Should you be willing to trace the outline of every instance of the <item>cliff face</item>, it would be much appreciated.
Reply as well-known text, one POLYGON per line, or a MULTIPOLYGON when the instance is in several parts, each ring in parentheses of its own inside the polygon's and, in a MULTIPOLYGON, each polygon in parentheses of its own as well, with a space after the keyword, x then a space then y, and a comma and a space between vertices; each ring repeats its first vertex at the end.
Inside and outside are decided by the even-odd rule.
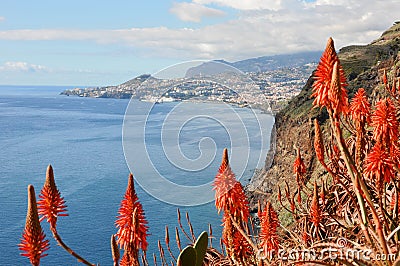
MULTIPOLYGON (((310 98, 312 91, 313 77, 310 77, 300 94, 292 99, 288 105, 275 116, 275 126, 271 138, 271 149, 267 157, 265 167, 258 176, 254 177, 247 187, 247 192, 252 206, 254 207, 258 199, 264 200, 266 195, 273 203, 276 198, 276 185, 282 185, 286 181, 290 185, 294 186, 295 182, 293 171, 293 164, 296 158, 296 149, 300 148, 303 159, 308 171, 310 179, 326 174, 317 161, 313 147, 314 136, 313 119, 317 118, 324 130, 324 123, 327 119, 327 113, 311 106, 314 99, 310 98)), ((383 70, 395 72, 399 77, 400 61, 400 23, 395 23, 391 28, 384 32, 380 38, 365 46, 351 46, 342 48, 338 54, 347 77, 349 95, 350 99, 360 87, 364 87, 371 97, 376 97, 383 70)))

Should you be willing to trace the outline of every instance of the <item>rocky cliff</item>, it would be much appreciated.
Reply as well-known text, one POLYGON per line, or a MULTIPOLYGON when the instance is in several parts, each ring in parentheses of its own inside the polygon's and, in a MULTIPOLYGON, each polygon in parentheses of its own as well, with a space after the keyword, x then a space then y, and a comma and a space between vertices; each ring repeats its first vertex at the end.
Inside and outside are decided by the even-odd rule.
MULTIPOLYGON (((324 130, 324 124, 328 115, 323 111, 312 107, 313 100, 310 96, 312 91, 313 77, 311 76, 299 95, 293 98, 286 107, 275 116, 275 126, 271 138, 271 149, 268 154, 264 168, 259 175, 255 176, 247 187, 247 192, 249 196, 251 205, 254 207, 258 199, 269 198, 273 203, 276 199, 277 187, 286 181, 290 185, 295 185, 295 180, 292 167, 296 157, 296 149, 300 148, 303 159, 308 170, 309 179, 317 178, 326 174, 317 161, 313 147, 314 136, 313 119, 317 117, 324 130)), ((377 97, 380 80, 384 69, 395 73, 399 78, 400 60, 400 22, 396 22, 391 28, 384 32, 380 38, 367 45, 359 46, 350 46, 340 49, 338 54, 346 74, 348 83, 349 98, 353 95, 358 88, 364 87, 371 97, 377 97)))

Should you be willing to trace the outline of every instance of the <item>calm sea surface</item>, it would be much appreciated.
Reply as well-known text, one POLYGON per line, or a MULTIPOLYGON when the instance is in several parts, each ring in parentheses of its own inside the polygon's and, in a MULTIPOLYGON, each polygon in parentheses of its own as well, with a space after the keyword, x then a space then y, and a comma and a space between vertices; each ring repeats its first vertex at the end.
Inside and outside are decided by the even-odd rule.
MULTIPOLYGON (((69 216, 59 218, 58 229, 60 235, 71 248, 91 262, 103 265, 112 265, 109 237, 116 232, 114 224, 120 202, 126 189, 129 170, 125 160, 122 144, 122 129, 125 111, 129 101, 116 99, 99 99, 59 96, 59 92, 68 87, 42 87, 0 86, 0 261, 0 265, 29 265, 28 260, 20 255, 17 245, 20 240, 25 221, 27 202, 27 185, 33 184, 38 195, 45 179, 45 173, 48 163, 53 165, 57 185, 67 203, 69 216)), ((154 151, 150 156, 153 163, 158 165, 160 172, 171 180, 175 178, 178 183, 190 185, 212 181, 218 169, 221 154, 224 147, 230 148, 229 133, 225 128, 201 119, 187 123, 182 131, 182 152, 187 152, 189 158, 198 156, 201 132, 214 140, 216 148, 216 156, 204 170, 195 174, 196 183, 192 175, 168 165, 168 161, 164 158, 160 144, 159 130, 165 117, 177 103, 158 104, 153 110, 153 119, 149 124, 146 135, 146 141, 149 145, 149 151, 154 151), (199 180, 199 176, 203 176, 205 180, 199 180)), ((149 223, 149 253, 156 251, 158 239, 164 240, 164 227, 168 224, 171 233, 177 224, 176 215, 177 207, 160 201, 146 193, 140 186, 135 186, 149 223)), ((188 210, 197 235, 208 228, 208 223, 212 223, 215 234, 219 240, 221 219, 212 202, 201 206, 180 208, 183 215, 188 210)), ((51 246, 47 256, 41 260, 41 265, 79 265, 76 260, 59 247, 52 238, 47 223, 41 222, 51 246)), ((259 115, 262 121, 264 140, 267 144, 262 152, 263 159, 267 150, 273 119, 270 115, 259 115)), ((217 113, 223 105, 206 103, 185 103, 195 105, 197 109, 212 108, 217 113)), ((256 154, 260 152, 261 146, 256 143, 242 148, 256 154)), ((248 132, 251 139, 259 135, 257 126, 250 123, 248 132)), ((247 180, 252 174, 252 169, 245 169, 243 180, 247 180)), ((151 103, 136 102, 137 110, 151 103)), ((236 108, 245 115, 250 110, 245 108, 236 108)), ((230 127, 234 128, 237 122, 233 121, 230 127)), ((138 119, 143 119, 143 115, 138 115, 138 119)), ((185 242, 182 234, 181 239, 185 242)))

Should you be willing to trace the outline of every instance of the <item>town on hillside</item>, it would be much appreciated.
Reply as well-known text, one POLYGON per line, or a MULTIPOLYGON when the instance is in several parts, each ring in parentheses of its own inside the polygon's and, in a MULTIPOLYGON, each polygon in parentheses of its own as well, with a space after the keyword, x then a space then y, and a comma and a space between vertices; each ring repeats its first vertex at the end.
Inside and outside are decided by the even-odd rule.
POLYGON ((60 94, 67 95, 73 95, 84 97, 133 99, 159 103, 177 101, 201 101, 224 102, 234 104, 243 107, 247 106, 256 107, 274 113, 278 111, 293 97, 299 93, 316 66, 316 63, 307 63, 300 66, 278 68, 270 71, 254 72, 245 73, 251 82, 245 82, 234 73, 228 72, 220 73, 210 76, 196 76, 172 79, 162 79, 153 77, 150 75, 142 75, 116 86, 77 88, 64 91, 60 94))

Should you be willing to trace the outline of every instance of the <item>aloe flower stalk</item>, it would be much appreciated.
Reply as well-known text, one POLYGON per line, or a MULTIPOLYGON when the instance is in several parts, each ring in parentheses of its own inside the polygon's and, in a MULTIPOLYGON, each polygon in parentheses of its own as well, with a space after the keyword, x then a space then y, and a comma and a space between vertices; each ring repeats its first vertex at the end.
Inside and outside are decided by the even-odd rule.
POLYGON ((58 216, 67 216, 66 212, 66 208, 65 201, 62 197, 55 183, 53 168, 49 165, 46 172, 46 180, 39 196, 41 200, 38 203, 39 214, 42 216, 40 221, 46 218, 50 225, 50 229, 52 233, 54 238, 60 246, 73 256, 80 262, 86 265, 94 265, 82 257, 69 247, 62 239, 57 230, 56 224, 58 216))
POLYGON ((317 158, 324 167, 327 168, 325 161, 325 157, 324 154, 325 154, 323 138, 321 129, 317 119, 314 119, 315 136, 314 141, 314 149, 316 153, 317 158))
POLYGON ((350 115, 355 124, 356 130, 356 138, 355 159, 356 165, 360 168, 365 156, 365 146, 366 142, 365 138, 366 132, 365 126, 371 121, 370 116, 370 110, 371 108, 364 89, 360 88, 355 95, 353 99, 350 104, 350 115))
POLYGON ((250 216, 248 202, 240 182, 236 180, 235 176, 229 165, 228 154, 227 149, 224 149, 222 161, 213 184, 215 192, 215 205, 219 213, 222 209, 224 213, 223 220, 223 227, 222 240, 226 247, 228 256, 235 261, 239 262, 241 261, 245 261, 248 256, 248 248, 244 239, 232 224, 234 222, 243 229, 243 225, 247 223, 250 216))
POLYGON ((371 106, 369 102, 364 88, 359 88, 357 92, 351 102, 349 112, 350 110, 350 115, 353 121, 355 121, 365 123, 369 123, 370 121, 370 116, 371 106))
POLYGON ((28 187, 28 204, 26 220, 25 227, 19 248, 22 251, 21 255, 29 258, 31 264, 35 266, 40 265, 40 259, 48 255, 43 252, 49 249, 49 241, 44 238, 46 237, 40 224, 34 188, 31 184, 28 187))
POLYGON ((382 142, 385 146, 385 148, 389 148, 393 140, 398 140, 399 136, 399 122, 396 116, 396 108, 393 103, 390 99, 384 99, 376 102, 376 109, 373 113, 371 117, 372 122, 371 124, 374 128, 373 132, 373 136, 374 140, 378 142, 382 142))
POLYGON ((279 221, 278 216, 276 212, 273 208, 270 202, 268 201, 264 211, 261 212, 260 222, 261 230, 259 237, 261 241, 261 245, 264 252, 264 255, 271 254, 272 251, 277 252, 279 248, 279 241, 277 233, 277 228, 279 225, 279 221))
MULTIPOLYGON (((340 75, 344 75, 343 70, 338 59, 334 64, 332 71, 332 77, 331 84, 330 88, 328 92, 328 98, 329 98, 334 117, 339 118, 341 114, 347 114, 349 107, 347 91, 342 81, 343 77, 340 75)), ((344 80, 345 82, 345 77, 344 80)))
POLYGON ((116 235, 118 239, 117 242, 125 252, 120 264, 123 265, 123 262, 127 261, 131 263, 130 265, 137 265, 138 261, 138 253, 139 249, 146 251, 148 243, 146 239, 148 234, 148 230, 147 221, 145 217, 143 208, 134 189, 134 184, 133 175, 130 173, 127 188, 125 194, 118 212, 119 214, 115 223, 118 230, 116 235))
POLYGON ((222 210, 227 211, 235 218, 240 218, 240 221, 247 222, 249 215, 249 211, 248 202, 242 186, 240 182, 236 180, 235 175, 229 166, 229 162, 227 156, 227 151, 225 148, 221 165, 217 174, 214 181, 215 199, 215 204, 219 213, 222 210))
POLYGON ((297 156, 295 161, 293 165, 293 171, 296 176, 296 180, 299 186, 300 186, 301 183, 303 183, 303 175, 307 172, 306 167, 303 160, 301 156, 300 148, 298 148, 297 151, 297 156))
POLYGON ((334 111, 337 118, 341 113, 346 114, 348 111, 348 106, 347 93, 345 88, 346 86, 346 78, 343 69, 339 63, 339 59, 335 50, 333 38, 329 38, 325 50, 322 55, 314 76, 315 80, 313 86, 313 92, 311 96, 315 98, 313 104, 314 106, 325 107, 330 111, 334 111))
POLYGON ((382 80, 385 85, 387 85, 388 82, 386 70, 384 68, 383 77, 382 75, 382 80))
POLYGON ((393 179, 395 175, 392 161, 389 156, 388 152, 382 147, 381 143, 376 143, 372 149, 372 150, 367 156, 366 161, 367 161, 366 165, 365 174, 375 181, 378 189, 381 192, 383 188, 383 182, 389 183, 393 179))
POLYGON ((60 192, 57 188, 54 177, 53 169, 51 165, 49 165, 46 172, 46 180, 39 196, 40 200, 38 201, 38 205, 39 215, 41 215, 40 221, 46 218, 48 223, 49 223, 52 230, 56 229, 56 225, 58 216, 69 216, 65 213, 66 209, 65 200, 61 196, 60 192))
POLYGON ((320 208, 319 197, 318 187, 316 182, 314 182, 313 198, 312 199, 310 210, 310 220, 314 225, 317 229, 318 228, 322 219, 321 206, 320 208))
POLYGON ((251 246, 247 240, 240 231, 236 230, 234 230, 233 237, 233 244, 232 248, 233 252, 241 263, 245 264, 246 259, 251 255, 252 251, 252 250, 251 246))

